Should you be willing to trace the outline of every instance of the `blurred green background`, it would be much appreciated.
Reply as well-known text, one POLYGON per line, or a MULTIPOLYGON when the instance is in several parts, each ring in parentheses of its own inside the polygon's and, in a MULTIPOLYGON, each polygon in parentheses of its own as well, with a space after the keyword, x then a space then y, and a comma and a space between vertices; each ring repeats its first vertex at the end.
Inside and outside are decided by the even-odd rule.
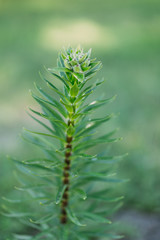
MULTIPOLYGON (((135 209, 140 211, 160 213, 160 193, 159 189, 160 183, 160 149, 160 113, 159 109, 160 95, 160 2, 156 0, 91 0, 83 0, 79 1, 71 0, 65 1, 43 0, 0 0, 0 7, 0 130, 0 168, 1 196, 11 196, 15 182, 13 174, 14 168, 6 158, 7 154, 21 158, 29 155, 30 147, 20 140, 18 134, 23 126, 27 127, 35 123, 26 115, 25 108, 29 105, 35 105, 27 89, 34 89, 34 81, 40 82, 38 71, 43 69, 43 65, 50 67, 55 66, 58 51, 64 46, 81 44, 86 50, 91 47, 94 55, 103 62, 103 68, 97 77, 103 77, 107 80, 102 88, 97 91, 97 95, 104 93, 104 96, 118 95, 116 101, 106 108, 107 113, 114 112, 119 115, 112 124, 120 128, 119 135, 124 137, 123 141, 116 145, 119 153, 129 152, 129 156, 120 164, 119 172, 122 177, 131 179, 129 183, 125 184, 117 190, 125 195, 124 209, 135 209)), ((18 228, 15 222, 0 216, 1 235, 0 239, 5 239, 6 233, 14 231, 18 228)), ((0 203, 4 204, 1 198, 0 203)))

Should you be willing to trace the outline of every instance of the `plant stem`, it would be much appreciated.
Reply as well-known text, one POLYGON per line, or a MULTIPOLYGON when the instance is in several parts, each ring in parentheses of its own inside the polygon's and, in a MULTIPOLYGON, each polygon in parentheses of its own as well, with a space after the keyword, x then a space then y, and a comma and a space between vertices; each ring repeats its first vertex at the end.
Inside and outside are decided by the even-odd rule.
MULTIPOLYGON (((72 155, 72 141, 73 137, 71 136, 66 135, 66 145, 65 158, 64 162, 63 177, 63 184, 67 186, 66 187, 62 197, 61 208, 61 220, 60 218, 61 224, 66 224, 67 222, 67 216, 66 207, 68 206, 69 198, 69 188, 70 182, 69 182, 71 162, 70 156, 72 155)), ((68 122, 68 128, 70 125, 74 126, 74 122, 70 120, 68 122)))

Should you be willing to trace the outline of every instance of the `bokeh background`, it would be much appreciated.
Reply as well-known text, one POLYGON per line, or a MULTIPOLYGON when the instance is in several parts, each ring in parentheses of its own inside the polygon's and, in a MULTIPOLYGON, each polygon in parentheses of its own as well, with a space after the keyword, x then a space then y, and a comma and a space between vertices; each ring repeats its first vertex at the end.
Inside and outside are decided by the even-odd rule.
MULTIPOLYGON (((120 128, 119 134, 124 140, 116 145, 119 153, 129 152, 129 156, 120 164, 119 175, 125 178, 130 178, 129 182, 120 187, 116 190, 125 195, 124 205, 118 217, 123 221, 124 214, 126 219, 130 219, 130 226, 127 220, 128 228, 124 227, 123 232, 127 234, 129 239, 139 239, 134 234, 148 229, 153 221, 157 224, 155 219, 159 219, 160 207, 160 127, 160 53, 160 2, 156 0, 83 0, 79 1, 71 0, 26 0, 0 0, 0 181, 1 185, 0 190, 0 196, 11 196, 15 185, 14 168, 11 163, 7 160, 6 155, 12 155, 20 158, 30 154, 30 146, 20 140, 19 135, 23 126, 27 127, 33 124, 24 110, 29 105, 35 106, 28 91, 34 88, 34 82, 40 82, 38 72, 43 69, 43 65, 50 67, 55 66, 58 51, 64 46, 81 44, 85 49, 92 48, 94 56, 103 62, 103 68, 97 77, 104 77, 106 81, 104 85, 96 94, 103 94, 107 97, 118 94, 116 101, 106 108, 107 113, 113 112, 119 115, 112 124, 120 128), (136 223, 140 217, 144 220, 138 224, 144 229, 135 231, 136 223)), ((13 220, 0 216, 0 239, 5 239, 8 233, 19 230, 19 225, 13 220)), ((151 237, 152 240, 158 240, 160 237, 151 237)), ((4 202, 1 198, 0 202, 3 207, 4 202)))

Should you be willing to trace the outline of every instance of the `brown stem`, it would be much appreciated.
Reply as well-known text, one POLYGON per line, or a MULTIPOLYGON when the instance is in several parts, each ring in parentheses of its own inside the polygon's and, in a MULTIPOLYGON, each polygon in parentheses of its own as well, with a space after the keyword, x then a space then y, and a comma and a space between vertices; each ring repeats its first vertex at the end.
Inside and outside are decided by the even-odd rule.
MULTIPOLYGON (((63 184, 67 186, 66 187, 62 197, 61 206, 61 216, 60 220, 61 224, 66 224, 67 222, 67 216, 66 207, 68 206, 69 196, 69 192, 70 178, 69 180, 70 174, 71 161, 72 147, 72 141, 73 137, 71 136, 66 136, 66 145, 65 158, 64 162, 63 177, 63 184)), ((69 119, 68 123, 68 127, 71 123, 73 126, 73 121, 72 123, 69 119)))

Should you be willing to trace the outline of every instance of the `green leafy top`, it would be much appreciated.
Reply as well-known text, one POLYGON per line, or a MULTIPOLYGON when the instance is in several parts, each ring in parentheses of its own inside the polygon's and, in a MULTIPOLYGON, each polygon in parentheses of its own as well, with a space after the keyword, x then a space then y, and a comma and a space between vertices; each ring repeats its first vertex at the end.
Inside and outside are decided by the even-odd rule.
POLYGON ((75 49, 69 48, 68 50, 61 54, 62 58, 64 59, 64 63, 65 67, 73 71, 73 72, 82 73, 90 69, 91 67, 91 63, 95 61, 92 58, 92 60, 90 59, 91 55, 91 49, 86 53, 83 52, 83 48, 82 50, 80 47, 75 49))
MULTIPOLYGON (((84 53, 82 48, 78 47, 75 49, 74 49, 70 47, 59 54, 58 65, 58 67, 57 68, 49 69, 51 71, 55 72, 65 72, 68 77, 69 82, 73 85, 75 82, 75 80, 79 86, 80 83, 84 83, 84 81, 88 81, 86 80, 100 69, 102 65, 100 61, 97 61, 96 63, 96 59, 91 59, 91 48, 88 52, 84 53)), ((65 80, 64 76, 66 76, 62 73, 62 76, 65 80)))

